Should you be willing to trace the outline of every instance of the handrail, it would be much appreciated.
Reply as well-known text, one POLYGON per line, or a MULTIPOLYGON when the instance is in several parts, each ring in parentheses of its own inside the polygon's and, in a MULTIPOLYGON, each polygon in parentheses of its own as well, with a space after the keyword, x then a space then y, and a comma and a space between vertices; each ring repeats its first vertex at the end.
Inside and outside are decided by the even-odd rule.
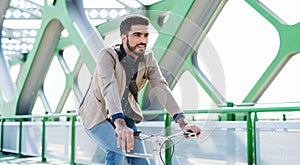
POLYGON ((77 114, 75 113, 71 113, 63 114, 55 113, 57 114, 53 114, 37 115, 24 115, 8 116, 0 116, 0 120, 3 119, 23 119, 28 118, 26 119, 31 118, 42 118, 46 117, 50 118, 63 117, 68 117, 77 116, 77 114))
MULTIPOLYGON (((270 112, 287 112, 300 111, 300 106, 264 107, 248 107, 250 106, 244 107, 224 107, 213 109, 189 110, 184 110, 185 114, 212 113, 228 114, 233 113, 243 113, 247 114, 247 127, 246 125, 247 133, 247 147, 248 161, 248 165, 256 164, 256 152, 255 148, 256 144, 255 138, 256 134, 255 126, 255 122, 258 121, 257 117, 257 113, 270 112), (254 113, 254 121, 252 118, 252 113, 254 113)), ((19 142, 21 144, 22 134, 22 124, 25 118, 43 118, 42 131, 42 162, 46 162, 45 153, 45 123, 49 121, 49 118, 65 117, 69 117, 72 119, 67 122, 71 122, 71 157, 70 164, 75 164, 75 148, 76 150, 75 143, 75 125, 78 115, 75 113, 68 113, 66 114, 56 114, 34 115, 30 115, 8 116, 0 116, 1 124, 1 148, 0 148, 3 153, 3 140, 4 134, 3 136, 4 123, 11 120, 19 120, 20 124, 19 132, 19 142)), ((166 115, 165 122, 165 134, 167 135, 171 134, 170 127, 172 120, 167 111, 157 110, 153 110, 149 111, 143 111, 143 115, 166 115)), ((170 158, 171 154, 167 154, 171 151, 166 150, 166 154, 165 158, 166 160, 166 164, 171 165, 170 158)), ((21 157, 21 145, 19 144, 19 148, 18 153, 21 157)))
MULTIPOLYGON (((224 114, 224 113, 228 114, 233 113, 246 113, 247 115, 247 127, 246 125, 247 133, 247 147, 248 165, 253 165, 254 162, 256 165, 256 141, 255 139, 256 135, 255 124, 258 119, 257 118, 257 113, 260 112, 285 112, 300 111, 300 106, 296 106, 274 107, 248 107, 242 106, 240 107, 222 107, 217 109, 213 109, 191 110, 185 110, 184 113, 187 114, 208 113, 219 113, 224 114), (253 122, 252 118, 252 113, 255 113, 254 120, 253 122)), ((144 111, 143 114, 146 115, 165 115, 169 114, 165 111, 150 110, 152 111, 144 111)), ((171 151, 166 150, 165 158, 166 160, 170 160, 171 158, 171 151)), ((165 131, 167 136, 170 135, 170 131, 165 131)), ((167 161, 169 162, 166 162, 167 165, 171 165, 171 161, 167 161)), ((167 127, 167 123, 165 123, 165 129, 169 129, 167 127)))
POLYGON ((75 125, 77 114, 75 113, 69 113, 65 114, 55 114, 35 115, 28 115, 8 116, 0 116, 1 124, 1 148, 0 148, 2 153, 3 151, 3 147, 4 127, 4 122, 8 122, 12 120, 19 120, 19 137, 18 142, 19 140, 18 151, 18 156, 20 157, 22 156, 21 151, 22 153, 22 130, 24 119, 42 118, 42 130, 41 149, 41 160, 42 162, 46 162, 45 152, 46 146, 46 122, 48 122, 50 117, 51 118, 65 117, 69 117, 71 118, 70 123, 71 121, 71 137, 70 141, 71 143, 70 160, 70 164, 72 165, 76 164, 75 161, 75 125))
MULTIPOLYGON (((285 112, 300 111, 300 106, 283 106, 281 107, 225 107, 213 109, 209 109, 191 110, 184 110, 184 113, 187 114, 206 113, 220 113, 224 114, 229 113, 245 113, 264 112, 285 112)), ((167 113, 167 111, 155 110, 152 110, 148 111, 143 111, 143 114, 146 115, 166 115, 167 113)))

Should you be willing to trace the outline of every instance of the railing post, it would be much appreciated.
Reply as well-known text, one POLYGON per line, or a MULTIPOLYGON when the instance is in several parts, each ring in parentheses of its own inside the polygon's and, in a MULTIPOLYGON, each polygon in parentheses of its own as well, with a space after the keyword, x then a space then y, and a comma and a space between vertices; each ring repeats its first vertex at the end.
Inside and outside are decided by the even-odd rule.
POLYGON ((256 123, 258 120, 257 113, 256 111, 254 115, 253 128, 253 146, 254 152, 253 150, 254 154, 254 163, 257 164, 257 151, 256 148, 257 150, 256 145, 257 147, 256 140, 256 134, 257 136, 256 131, 256 123))
MULTIPOLYGON (((227 151, 226 153, 227 165, 234 165, 236 158, 235 160, 236 155, 235 152, 235 148, 236 144, 235 143, 234 134, 235 128, 228 128, 226 133, 227 141, 227 151)), ((227 113, 227 121, 234 121, 235 119, 235 114, 233 113, 227 113)), ((234 106, 233 102, 227 102, 226 108, 227 107, 232 107, 234 106)))
POLYGON ((252 127, 253 129, 252 122, 251 112, 248 112, 247 119, 247 148, 248 146, 247 150, 248 160, 248 165, 253 165, 253 132, 252 127))
POLYGON ((286 114, 283 114, 282 117, 283 117, 282 120, 284 121, 288 120, 286 118, 286 114))
MULTIPOLYGON (((170 141, 166 141, 165 148, 166 146, 165 153, 165 164, 167 165, 171 165, 172 163, 171 154, 172 152, 171 143, 170 141)), ((165 121, 165 136, 167 136, 171 135, 171 123, 172 119, 170 115, 168 114, 166 114, 165 121)))
MULTIPOLYGON (((231 113, 227 113, 227 114, 226 118, 227 116, 227 121, 234 121, 235 119, 235 114, 231 113)), ((227 102, 226 107, 233 107, 234 105, 234 103, 232 102, 227 102)))
MULTIPOLYGON (((46 162, 45 150, 46 148, 46 122, 48 121, 48 117, 44 116, 42 122, 42 137, 41 141, 42 149, 41 154, 42 160, 40 161, 45 162, 46 162)), ((45 114, 47 115, 48 113, 46 112, 45 114)))
POLYGON ((22 156, 22 152, 21 154, 22 150, 22 131, 23 127, 22 129, 23 122, 23 118, 20 118, 19 123, 19 137, 18 152, 18 156, 21 157, 22 156))
POLYGON ((75 147, 76 149, 75 144, 75 136, 76 138, 75 134, 75 130, 76 130, 75 126, 76 120, 76 116, 74 115, 72 116, 71 125, 71 145, 70 143, 71 147, 71 156, 70 165, 74 165, 76 164, 75 161, 75 147))
POLYGON ((3 117, 1 120, 1 152, 3 152, 3 148, 4 134, 4 124, 5 120, 3 117))

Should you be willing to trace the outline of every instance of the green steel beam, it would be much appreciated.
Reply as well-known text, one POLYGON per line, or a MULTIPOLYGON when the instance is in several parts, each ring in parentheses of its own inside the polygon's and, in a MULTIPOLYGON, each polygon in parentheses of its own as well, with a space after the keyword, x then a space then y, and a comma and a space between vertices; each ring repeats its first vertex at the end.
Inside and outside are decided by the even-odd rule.
POLYGON ((164 21, 163 19, 166 14, 169 14, 172 9, 174 5, 174 0, 163 0, 161 1, 149 6, 146 6, 147 16, 150 19, 151 23, 157 31, 161 31, 160 30, 162 27, 160 23, 164 23, 159 21, 164 21))
MULTIPOLYGON (((170 46, 176 37, 176 34, 178 30, 182 27, 182 24, 186 16, 190 10, 194 2, 193 0, 185 1, 175 0, 177 1, 173 1, 173 7, 169 6, 170 9, 168 19, 162 27, 163 28, 157 29, 159 34, 159 35, 152 49, 157 60, 161 68, 161 60, 165 57, 166 53, 170 48, 170 46)), ((140 102, 141 104, 141 108, 145 110, 150 108, 161 109, 162 107, 158 101, 159 100, 155 99, 152 101, 149 100, 149 94, 151 89, 147 83, 144 89, 140 94, 141 99, 142 98, 140 102)), ((149 8, 148 15, 154 23, 154 25, 155 25, 159 15, 156 14, 162 13, 159 11, 165 11, 165 5, 161 6, 157 6, 155 5, 152 7, 147 7, 148 10, 149 8)), ((168 76, 163 73, 167 80, 168 82, 168 76)), ((171 80, 170 79, 169 84, 171 80)))
MULTIPOLYGON (((213 83, 211 83, 207 77, 205 75, 200 69, 197 63, 195 63, 196 58, 197 58, 195 54, 191 53, 185 61, 185 65, 182 66, 181 70, 182 74, 184 71, 189 71, 194 77, 201 87, 203 88, 213 101, 215 103, 220 106, 224 106, 226 102, 226 100, 222 94, 215 88, 213 83)), ((218 65, 217 67, 219 67, 218 65)))
MULTIPOLYGON (((83 39, 79 25, 86 23, 84 17, 78 25, 78 21, 72 21, 77 16, 82 17, 80 14, 74 14, 74 8, 80 9, 75 1, 53 1, 54 5, 48 6, 46 2, 43 11, 43 20, 39 34, 36 40, 41 42, 36 42, 24 65, 22 65, 21 72, 17 84, 17 96, 6 103, 1 97, 1 109, 7 109, 2 114, 15 114, 15 110, 19 109, 24 104, 18 104, 29 95, 30 100, 35 100, 36 94, 42 83, 41 81, 47 72, 50 63, 54 53, 47 53, 48 57, 41 57, 39 54, 43 53, 41 47, 45 47, 44 40, 54 40, 52 47, 61 48, 68 45, 73 44, 78 48, 81 54, 78 64, 86 63, 91 73, 95 66, 94 57, 90 54, 90 48, 81 45, 86 45, 87 40, 83 39), (62 28, 66 28, 70 34, 69 39, 63 40, 53 39, 54 35, 47 39, 47 28, 53 29, 54 26, 59 29, 56 33, 62 30, 62 28), (43 68, 39 69, 42 74, 37 73, 34 63, 40 60, 48 63, 39 63, 43 68), (33 93, 35 96, 30 96, 29 93, 33 93), (34 85, 38 86, 38 88, 31 87, 34 85), (30 79, 36 80, 34 83, 30 79), (24 96, 23 93, 28 93, 24 96), (71 11, 69 7, 73 8, 71 11)), ((277 55, 273 61, 243 101, 244 103, 249 102, 256 102, 258 100, 288 61, 296 54, 300 52, 298 44, 300 39, 297 37, 300 32, 300 27, 299 23, 294 25, 288 25, 262 3, 256 0, 245 0, 250 5, 276 28, 280 37, 280 47, 277 55)), ((154 51, 156 56, 159 61, 164 58, 169 46, 176 37, 178 29, 191 7, 194 1, 180 1, 166 0, 146 7, 147 14, 155 28, 159 31, 160 35, 154 46, 154 51), (162 28, 158 23, 158 19, 168 11, 171 16, 162 28)), ((97 26, 97 30, 102 34, 118 28, 119 20, 114 20, 101 25, 97 26)), ((217 97, 203 83, 197 72, 193 68, 189 70, 205 90, 212 97, 214 101, 218 103, 217 97)), ((63 93, 68 93, 70 88, 74 88, 72 80, 76 74, 71 72, 66 74, 67 84, 66 91, 63 93)), ((30 107, 25 109, 30 109, 33 103, 27 104, 24 100, 25 107, 30 107)), ((179 77, 183 70, 174 73, 179 77)), ((61 106, 64 102, 66 95, 62 97, 61 106)), ((49 43, 46 44, 49 50, 50 48, 49 43)), ((51 49, 47 52, 54 52, 51 49)), ((1 92, 3 96, 3 88, 1 92)))
POLYGON ((250 5, 260 14, 276 28, 278 32, 280 41, 280 46, 278 52, 276 56, 260 78, 255 85, 248 94, 243 101, 245 103, 250 103, 248 102, 256 103, 270 85, 285 65, 294 55, 300 52, 300 37, 299 39, 300 33, 300 23, 292 25, 287 24, 276 15, 262 3, 256 0, 245 0, 250 5))
MULTIPOLYGON (((25 65, 22 68, 22 73, 19 80, 18 98, 9 103, 5 104, 5 109, 15 109, 17 103, 17 112, 21 106, 24 110, 30 110, 38 94, 28 97, 30 91, 36 91, 32 93, 39 93, 41 86, 53 57, 57 56, 62 66, 63 63, 60 57, 56 52, 73 43, 77 47, 81 54, 80 58, 77 63, 79 67, 76 64, 76 70, 78 71, 83 63, 87 64, 90 72, 92 72, 95 66, 94 58, 89 53, 88 48, 81 45, 89 45, 89 43, 82 43, 87 40, 81 38, 82 36, 79 24, 86 21, 85 19, 76 22, 75 17, 82 17, 82 15, 74 14, 75 13, 73 8, 80 8, 78 4, 72 1, 64 2, 59 1, 52 4, 45 5, 43 12, 44 14, 40 32, 37 38, 40 42, 34 46, 25 65), (36 58, 42 58, 37 54, 42 50, 40 45, 43 44, 43 40, 48 28, 53 30, 49 26, 50 22, 55 22, 55 26, 59 26, 61 27, 59 31, 61 32, 63 28, 67 29, 70 35, 68 39, 54 40, 56 39, 47 39, 52 41, 56 46, 56 47, 44 54, 49 54, 46 58, 41 59, 44 63, 39 62, 40 65, 44 66, 44 69, 33 69, 35 66, 36 58), (39 74, 36 73, 32 70, 38 70, 39 74), (58 11, 60 11, 61 15, 57 15, 58 11), (27 87, 31 84, 31 88, 27 87), (24 109, 23 105, 27 105, 24 109)), ((147 15, 155 26, 155 27, 159 28, 159 38, 156 42, 154 48, 165 48, 163 49, 158 49, 154 50, 156 56, 159 61, 165 58, 165 53, 167 53, 168 48, 176 38, 176 34, 180 26, 184 27, 187 25, 181 25, 188 15, 188 12, 191 8, 194 1, 184 2, 177 0, 175 4, 170 1, 162 1, 147 7, 147 15), (165 13, 168 10, 170 10, 170 16, 167 22, 160 28, 155 25, 160 18, 161 14, 165 13)), ((77 78, 76 72, 72 71, 65 71, 64 69, 66 78, 66 86, 55 112, 60 112, 66 100, 71 89, 77 87, 74 84, 73 80, 77 78)), ((117 29, 120 19, 116 19, 116 20, 108 22, 98 26, 97 29, 102 35, 112 30, 117 29)), ((30 112, 20 113, 18 114, 25 114, 30 112)), ((77 13, 83 12, 79 10, 77 13)), ((175 70, 175 75, 177 74, 175 70)))
MULTIPOLYGON (((199 71, 199 67, 194 65, 195 60, 192 61, 191 57, 199 47, 204 37, 205 37, 213 23, 227 1, 213 0, 215 1, 189 1, 190 4, 176 1, 170 13, 167 21, 159 31, 159 36, 153 47, 154 54, 155 54, 160 66, 163 70, 164 75, 171 86, 172 89, 177 82, 175 80, 182 75, 183 69, 189 68, 192 74, 216 104, 227 104, 221 93, 213 85, 203 74, 201 75, 199 71), (186 59, 190 60, 188 63, 186 59)), ((141 94, 144 95, 142 102, 144 110, 147 106, 147 98, 149 91, 141 94), (146 101, 143 99, 146 98, 146 101)), ((150 102, 157 102, 157 100, 153 100, 150 102)), ((157 107, 155 108, 159 109, 161 108, 157 107)))
POLYGON ((60 50, 56 50, 55 53, 56 57, 57 57, 61 67, 63 69, 66 79, 66 84, 58 103, 57 107, 56 105, 55 113, 60 113, 62 110, 66 101, 67 101, 68 97, 70 93, 73 88, 74 80, 75 78, 74 71, 71 71, 68 67, 65 60, 64 59, 60 53, 61 52, 60 50))
MULTIPOLYGON (((163 26, 158 32, 159 32, 159 36, 154 45, 152 49, 157 60, 160 64, 160 62, 166 53, 170 46, 170 45, 176 36, 177 31, 180 29, 184 20, 191 8, 194 2, 193 0, 184 1, 176 0, 174 3, 173 7, 171 8, 169 17, 165 24, 163 26)), ((157 10, 159 9, 157 7, 156 10, 160 11, 160 10, 164 11, 164 9, 157 10)), ((153 17, 154 16, 150 17, 153 18, 153 17)))
MULTIPOLYGON (((80 53, 80 58, 87 66, 91 73, 95 67, 95 59, 96 54, 103 46, 102 38, 100 36, 89 23, 86 18, 83 9, 82 2, 73 0, 74 1, 54 1, 50 5, 46 0, 43 10, 43 14, 42 23, 36 40, 37 40, 28 56, 27 60, 21 69, 21 73, 17 82, 17 96, 10 101, 3 104, 1 108, 5 111, 1 114, 7 115, 20 114, 30 114, 39 91, 42 87, 45 78, 53 57, 54 57, 54 52, 57 46, 59 40, 60 34, 65 27, 69 34, 69 40, 76 46, 80 53)), ((72 74, 69 73, 66 75, 67 79, 67 85, 66 90, 56 111, 60 111, 63 106, 66 96, 73 83, 72 74)))
POLYGON ((31 114, 32 109, 39 89, 41 88, 47 72, 50 66, 51 62, 53 58, 53 52, 56 46, 57 41, 59 40, 60 34, 63 29, 62 24, 57 20, 50 20, 47 25, 42 28, 44 28, 43 32, 40 37, 40 41, 37 45, 36 43, 35 46, 28 56, 28 59, 22 70, 23 71, 21 75, 18 83, 21 83, 18 87, 18 99, 16 107, 16 114, 20 115, 21 114, 31 114))
POLYGON ((115 30, 118 30, 120 22, 121 22, 121 18, 117 18, 117 19, 110 20, 102 24, 96 26, 97 30, 102 36, 106 36, 106 34, 115 30))
MULTIPOLYGON (((9 101, 15 97, 16 93, 15 85, 14 84, 10 75, 9 69, 4 57, 2 46, 2 33, 4 18, 6 17, 4 17, 9 5, 10 1, 11 0, 3 0, 1 1, 0 2, 0 80, 1 78, 0 85, 0 96, 2 95, 3 96, 3 100, 2 101, 0 97, 0 104, 1 105, 3 104, 1 102, 8 101, 9 101)), ((0 111, 1 109, 1 107, 0 105, 0 111)))

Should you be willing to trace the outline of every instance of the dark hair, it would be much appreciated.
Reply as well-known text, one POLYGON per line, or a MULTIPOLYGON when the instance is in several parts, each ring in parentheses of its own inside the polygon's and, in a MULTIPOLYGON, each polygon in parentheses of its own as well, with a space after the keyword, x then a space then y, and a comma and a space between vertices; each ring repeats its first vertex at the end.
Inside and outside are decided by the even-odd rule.
POLYGON ((148 26, 149 24, 149 19, 147 17, 139 15, 131 15, 126 17, 121 21, 120 28, 120 35, 124 34, 127 35, 133 25, 143 25, 148 26))

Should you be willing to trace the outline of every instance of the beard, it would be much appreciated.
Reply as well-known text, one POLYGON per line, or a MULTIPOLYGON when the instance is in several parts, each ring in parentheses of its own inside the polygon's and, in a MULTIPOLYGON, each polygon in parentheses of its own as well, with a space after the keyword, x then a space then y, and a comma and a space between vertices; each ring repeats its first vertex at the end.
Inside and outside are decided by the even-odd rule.
POLYGON ((138 56, 143 55, 145 53, 146 45, 147 44, 141 43, 136 45, 132 47, 131 45, 130 47, 129 41, 127 38, 126 44, 129 50, 134 54, 138 56), (137 47, 140 45, 145 45, 145 48, 144 49, 137 47))

